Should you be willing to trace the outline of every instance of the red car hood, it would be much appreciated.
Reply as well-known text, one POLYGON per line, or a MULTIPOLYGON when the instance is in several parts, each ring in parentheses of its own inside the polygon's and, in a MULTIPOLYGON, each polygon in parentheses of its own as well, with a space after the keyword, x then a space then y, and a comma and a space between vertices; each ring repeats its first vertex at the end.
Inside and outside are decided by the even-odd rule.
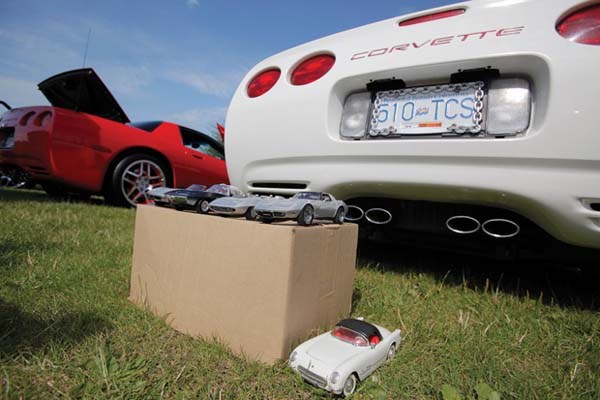
POLYGON ((130 120, 100 78, 92 68, 84 68, 75 70, 64 72, 49 78, 38 84, 39 89, 53 106, 86 113, 122 123, 128 123, 130 120))

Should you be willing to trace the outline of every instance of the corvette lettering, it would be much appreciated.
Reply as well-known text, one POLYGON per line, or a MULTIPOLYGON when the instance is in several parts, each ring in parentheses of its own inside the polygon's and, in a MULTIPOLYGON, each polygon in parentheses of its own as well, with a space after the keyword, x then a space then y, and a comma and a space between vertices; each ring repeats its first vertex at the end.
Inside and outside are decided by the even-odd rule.
POLYGON ((411 49, 419 49, 425 47, 435 46, 477 40, 482 40, 488 38, 500 37, 519 34, 524 30, 525 26, 519 26, 517 27, 513 27, 460 34, 451 36, 447 36, 430 39, 424 41, 420 41, 400 44, 389 47, 385 47, 359 52, 352 55, 351 60, 356 60, 389 54, 399 51, 407 51, 411 49))

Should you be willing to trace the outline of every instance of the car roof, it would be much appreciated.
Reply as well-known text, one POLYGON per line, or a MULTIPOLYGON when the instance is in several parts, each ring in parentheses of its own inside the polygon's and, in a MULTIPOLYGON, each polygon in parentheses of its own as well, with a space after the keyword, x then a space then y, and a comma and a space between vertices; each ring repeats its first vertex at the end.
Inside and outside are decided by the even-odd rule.
POLYGON ((349 319, 344 319, 338 322, 336 325, 350 329, 358 333, 363 334, 367 339, 373 336, 377 336, 380 340, 383 339, 382 335, 377 327, 363 320, 356 319, 352 318, 347 318, 349 319))

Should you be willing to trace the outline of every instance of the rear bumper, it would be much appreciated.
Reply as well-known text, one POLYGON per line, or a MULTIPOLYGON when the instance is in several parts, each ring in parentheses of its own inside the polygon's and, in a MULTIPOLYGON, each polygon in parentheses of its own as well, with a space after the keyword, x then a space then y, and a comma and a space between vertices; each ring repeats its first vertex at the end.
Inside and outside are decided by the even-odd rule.
MULTIPOLYGON (((511 210, 531 220, 555 237, 567 243, 585 247, 600 248, 600 212, 592 210, 590 203, 600 203, 600 163, 556 160, 495 160, 482 157, 474 158, 425 158, 363 156, 358 160, 354 157, 345 157, 289 159, 277 159, 262 163, 255 163, 247 169, 247 176, 259 181, 304 182, 309 190, 321 190, 333 193, 336 197, 346 199, 365 196, 396 199, 422 200, 485 205, 511 210)), ((250 182, 248 189, 254 192, 270 192, 291 193, 288 189, 253 188, 250 182)))

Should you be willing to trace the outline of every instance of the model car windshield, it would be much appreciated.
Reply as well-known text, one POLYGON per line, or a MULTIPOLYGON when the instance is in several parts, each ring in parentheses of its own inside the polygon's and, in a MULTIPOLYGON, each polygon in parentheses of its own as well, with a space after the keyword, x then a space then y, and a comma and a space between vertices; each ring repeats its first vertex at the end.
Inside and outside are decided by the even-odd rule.
POLYGON ((314 192, 301 192, 296 194, 291 198, 298 199, 303 199, 316 200, 320 200, 320 193, 314 192))
POLYGON ((220 194, 225 196, 229 195, 229 190, 228 185, 224 184, 215 184, 210 187, 207 191, 208 192, 220 194))
POLYGON ((206 188, 206 186, 199 184, 192 184, 186 188, 186 190, 195 191, 204 191, 206 188))
POLYGON ((357 346, 368 346, 369 344, 368 340, 362 335, 350 329, 338 326, 333 329, 332 334, 335 337, 341 340, 357 346))

